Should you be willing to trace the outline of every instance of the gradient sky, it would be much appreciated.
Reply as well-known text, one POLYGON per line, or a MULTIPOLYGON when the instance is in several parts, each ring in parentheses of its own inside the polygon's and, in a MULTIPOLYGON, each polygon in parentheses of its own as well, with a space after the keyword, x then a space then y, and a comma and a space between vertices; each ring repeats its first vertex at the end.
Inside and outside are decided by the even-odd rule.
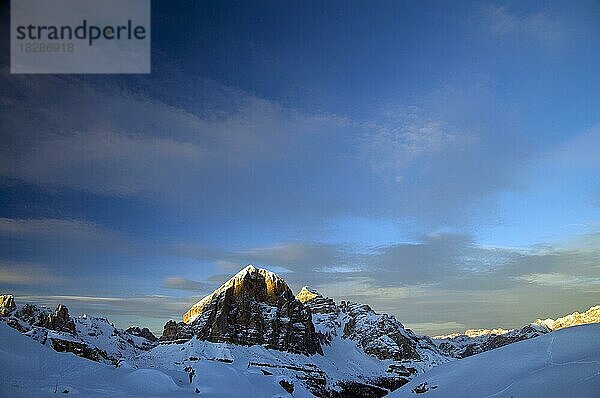
POLYGON ((65 303, 73 313, 104 314, 120 326, 139 324, 160 332, 167 319, 179 319, 189 306, 250 262, 280 273, 296 291, 305 283, 338 300, 347 299, 368 303, 376 310, 392 313, 417 332, 435 334, 475 327, 517 327, 540 317, 552 317, 600 303, 600 5, 597 1, 541 2, 338 1, 240 2, 207 1, 173 2, 152 0, 152 75, 10 75, 9 70, 9 2, 0 5, 0 291, 15 293, 18 302, 65 303))

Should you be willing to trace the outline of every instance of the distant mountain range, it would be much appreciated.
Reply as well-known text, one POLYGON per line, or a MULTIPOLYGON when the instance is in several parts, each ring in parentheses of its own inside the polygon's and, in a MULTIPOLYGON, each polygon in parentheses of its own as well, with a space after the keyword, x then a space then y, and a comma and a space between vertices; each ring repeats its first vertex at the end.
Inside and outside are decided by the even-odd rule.
MULTIPOLYGON (((556 320, 538 320, 520 329, 469 330, 464 333, 432 338, 417 335, 391 315, 375 313, 368 305, 344 301, 338 303, 305 286, 296 296, 283 279, 274 273, 250 265, 243 269, 215 291, 190 308, 180 322, 168 321, 159 339, 146 328, 132 327, 126 330, 117 329, 107 319, 87 316, 72 317, 65 306, 60 305, 54 310, 29 304, 17 305, 11 295, 0 296, 0 322, 55 351, 66 352, 137 375, 148 369, 160 381, 156 386, 144 385, 143 394, 136 383, 113 386, 118 395, 133 396, 195 395, 217 397, 285 397, 382 397, 393 391, 400 393, 411 380, 425 377, 432 368, 448 363, 521 341, 548 334, 554 330, 581 324, 600 322, 600 305, 556 320)), ((26 385, 3 380, 0 386, 7 396, 31 396, 59 384, 70 375, 61 374, 26 385)), ((87 391, 84 396, 103 396, 101 380, 88 381, 87 385, 65 386, 66 390, 87 391)), ((20 374, 17 369, 0 369, 5 374, 20 374)), ((11 332, 3 331, 10 340, 21 341, 11 332)), ((46 351, 35 352, 47 359, 46 351)), ((0 362, 0 366, 12 366, 7 362, 0 362)), ((17 356, 19 343, 13 350, 17 356)), ((0 349, 7 349, 0 340, 0 349)))

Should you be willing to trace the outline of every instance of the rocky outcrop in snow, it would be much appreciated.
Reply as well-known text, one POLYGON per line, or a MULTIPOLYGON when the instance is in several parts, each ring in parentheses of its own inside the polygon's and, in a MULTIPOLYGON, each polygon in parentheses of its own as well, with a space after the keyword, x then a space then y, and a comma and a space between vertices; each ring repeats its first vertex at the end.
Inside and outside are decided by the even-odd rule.
POLYGON ((189 340, 194 337, 193 331, 190 325, 189 325, 184 322, 176 322, 171 320, 166 323, 164 327, 162 336, 160 338, 160 342, 184 342, 189 340))
POLYGON ((145 327, 141 328, 137 326, 132 326, 125 330, 125 332, 133 336, 136 336, 141 337, 151 342, 155 342, 159 340, 158 339, 149 329, 145 327))
POLYGON ((321 342, 326 344, 330 344, 333 338, 338 335, 338 332, 341 326, 340 314, 340 310, 333 299, 324 297, 315 290, 310 289, 305 286, 301 290, 295 297, 311 310, 313 323, 318 336, 321 342))
POLYGON ((75 324, 73 320, 69 315, 68 309, 60 303, 53 312, 48 307, 38 307, 31 304, 27 304, 22 308, 16 311, 13 315, 31 326, 34 326, 44 328, 58 332, 65 332, 71 334, 75 334, 75 324))
POLYGON ((344 327, 344 337, 356 341, 365 352, 380 359, 406 360, 407 359, 416 360, 420 358, 417 348, 418 343, 417 338, 412 332, 408 330, 392 316, 385 314, 376 314, 368 305, 342 301, 340 306, 342 311, 347 314, 349 318, 344 327))
MULTIPOLYGON (((190 326, 194 336, 201 340, 230 343, 242 345, 261 345, 268 348, 311 355, 322 352, 319 340, 315 332, 310 310, 297 300, 284 280, 272 272, 249 265, 233 277, 214 292, 197 303, 183 316, 184 323, 190 326)), ((168 337, 186 335, 186 326, 170 322, 166 326, 164 335, 168 337)))
MULTIPOLYGON (((381 360, 406 361, 415 361, 430 365, 444 362, 448 359, 436 346, 431 339, 425 336, 417 336, 411 330, 404 327, 394 316, 376 313, 372 308, 365 304, 342 301, 338 306, 333 299, 324 297, 315 290, 304 287, 297 296, 313 313, 313 322, 320 337, 328 345, 336 337, 354 342, 361 349, 367 354, 381 360)), ((400 365, 392 365, 387 372, 405 377, 415 372, 416 370, 409 371, 407 367, 400 365)))
POLYGON ((42 344, 47 345, 60 352, 70 352, 82 357, 95 361, 104 362, 117 365, 122 361, 130 360, 142 352, 155 346, 154 342, 141 334, 152 333, 146 328, 142 329, 136 334, 127 332, 116 328, 106 318, 89 317, 85 315, 75 318, 70 316, 67 308, 60 303, 54 311, 47 307, 30 304, 17 308, 11 295, 4 295, 11 298, 13 309, 9 311, 5 311, 0 319, 9 326, 28 336, 42 344))

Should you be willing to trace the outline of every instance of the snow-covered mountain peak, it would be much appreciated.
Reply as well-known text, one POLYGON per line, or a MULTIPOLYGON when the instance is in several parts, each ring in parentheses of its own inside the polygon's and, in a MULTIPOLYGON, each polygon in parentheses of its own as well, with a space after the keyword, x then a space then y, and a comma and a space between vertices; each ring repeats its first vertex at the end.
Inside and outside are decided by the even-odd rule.
POLYGON ((252 295, 259 295, 259 301, 263 301, 272 302, 279 296, 284 293, 293 295, 291 290, 283 279, 274 273, 266 269, 257 268, 249 264, 232 277, 212 293, 203 298, 189 309, 183 316, 183 321, 187 324, 193 323, 203 312, 205 306, 213 301, 217 297, 232 289, 232 294, 237 295, 249 294, 252 295))
POLYGON ((180 325, 171 321, 166 325, 162 340, 185 340, 194 336, 202 340, 248 345, 258 344, 279 350, 309 354, 320 353, 321 349, 319 341, 315 333, 310 311, 295 296, 285 281, 273 272, 248 265, 211 294, 202 299, 188 310, 183 317, 184 323, 180 325))
POLYGON ((237 280, 247 278, 261 278, 273 280, 283 281, 283 278, 274 273, 273 272, 263 268, 258 268, 251 264, 249 264, 242 269, 236 274, 231 278, 237 280))
POLYGON ((583 324, 596 323, 600 323, 600 305, 590 307, 587 311, 581 313, 577 311, 573 313, 556 319, 537 319, 534 324, 546 326, 549 330, 556 330, 572 326, 583 324))

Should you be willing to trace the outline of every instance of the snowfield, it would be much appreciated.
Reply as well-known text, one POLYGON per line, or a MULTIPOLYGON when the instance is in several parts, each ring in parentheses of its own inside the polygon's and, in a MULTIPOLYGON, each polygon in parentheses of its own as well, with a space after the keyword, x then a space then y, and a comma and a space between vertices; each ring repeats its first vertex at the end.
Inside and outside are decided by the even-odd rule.
POLYGON ((557 397, 600 398, 600 323, 562 329, 542 336, 512 344, 463 359, 443 364, 419 376, 389 396, 394 398, 409 397, 438 397, 451 398, 474 397, 486 398, 497 397, 516 398, 557 397), (428 391, 418 394, 412 391, 419 387, 428 391))
POLYGON ((68 397, 73 396, 96 397, 159 397, 169 396, 178 397, 197 396, 188 384, 179 386, 166 374, 157 370, 147 369, 117 368, 113 366, 84 359, 69 353, 59 353, 9 327, 4 323, 0 323, 0 369, 2 376, 0 383, 0 397, 30 397, 59 396, 68 397))
MULTIPOLYGON (((248 347, 204 342, 193 339, 186 343, 161 345, 120 364, 119 368, 81 358, 69 353, 59 353, 9 327, 0 322, 0 397, 80 396, 91 397, 255 397, 259 398, 288 397, 313 397, 295 378, 297 374, 287 367, 296 365, 305 368, 318 367, 334 378, 359 371, 363 374, 375 373, 380 365, 375 358, 366 357, 361 352, 351 353, 357 347, 339 346, 340 340, 325 348, 326 355, 307 356, 270 350, 257 346, 248 347), (280 381, 292 381, 295 387, 292 396, 281 387, 280 381), (191 384, 185 368, 194 370, 191 384), (259 366, 264 361, 270 366, 259 366)), ((515 397, 600 397, 600 323, 568 328, 435 367, 389 395, 391 397, 515 397), (412 391, 424 383, 428 383, 420 390, 428 390, 420 395, 412 391)))

